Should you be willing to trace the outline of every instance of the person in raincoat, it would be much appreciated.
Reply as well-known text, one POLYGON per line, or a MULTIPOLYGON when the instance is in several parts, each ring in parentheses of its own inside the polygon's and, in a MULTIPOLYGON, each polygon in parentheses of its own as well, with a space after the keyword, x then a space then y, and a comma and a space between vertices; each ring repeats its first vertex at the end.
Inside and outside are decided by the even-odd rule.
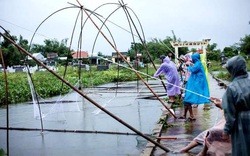
MULTIPOLYGON (((210 91, 210 86, 209 88, 210 84, 208 74, 207 62, 207 58, 206 53, 204 53, 202 49, 199 49, 197 50, 200 55, 200 60, 203 66, 206 77, 207 83, 208 83, 209 93, 210 91)), ((205 104, 204 107, 204 109, 209 109, 209 105, 207 104, 205 104)), ((192 106, 195 107, 195 105, 192 106)))
POLYGON ((226 122, 222 108, 221 99, 210 97, 210 99, 215 105, 217 107, 221 110, 221 119, 217 122, 216 122, 214 126, 202 132, 191 141, 188 145, 183 148, 178 152, 175 153, 185 153, 192 149, 193 148, 199 145, 203 145, 203 148, 197 156, 214 155, 231 155, 231 141, 232 140, 221 137, 223 136, 223 129, 226 122))
POLYGON ((159 75, 164 74, 167 81, 167 94, 169 98, 168 104, 169 103, 174 103, 175 101, 175 97, 176 95, 180 96, 181 95, 180 86, 180 81, 178 73, 177 68, 174 62, 170 61, 169 57, 167 56, 161 56, 160 59, 162 60, 162 64, 161 65, 158 69, 154 75, 154 77, 158 77, 159 75))
POLYGON ((191 73, 186 85, 185 95, 183 100, 184 106, 184 112, 180 119, 186 119, 187 112, 189 111, 190 115, 189 119, 191 120, 195 120, 192 109, 192 104, 201 104, 210 103, 209 98, 210 97, 208 85, 205 74, 204 69, 200 60, 200 54, 198 53, 194 53, 196 54, 191 55, 192 61, 193 64, 188 65, 188 69, 190 72, 191 73))
POLYGON ((222 108, 223 108, 226 121, 224 128, 224 133, 223 137, 228 139, 231 134, 232 152, 232 156, 249 156, 250 154, 250 97, 250 80, 247 72, 246 61, 242 56, 238 55, 233 57, 226 62, 226 68, 230 74, 232 82, 228 86, 222 98, 222 108))
POLYGON ((177 69, 178 73, 179 71, 180 79, 183 85, 184 81, 185 77, 184 78, 185 74, 185 58, 182 54, 178 60, 177 69))
POLYGON ((206 77, 208 84, 209 85, 208 69, 207 66, 207 58, 205 53, 203 53, 203 50, 199 49, 198 52, 200 55, 200 60, 203 66, 206 77))

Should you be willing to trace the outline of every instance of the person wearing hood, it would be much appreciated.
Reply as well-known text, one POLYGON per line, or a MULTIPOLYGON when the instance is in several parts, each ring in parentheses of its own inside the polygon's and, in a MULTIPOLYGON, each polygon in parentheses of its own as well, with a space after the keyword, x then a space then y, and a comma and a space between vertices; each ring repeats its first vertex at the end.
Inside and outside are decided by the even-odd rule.
POLYGON ((238 55, 239 56, 235 56, 228 60, 225 66, 229 73, 231 77, 231 83, 227 87, 226 91, 223 96, 221 101, 223 110, 224 110, 224 114, 226 121, 224 128, 224 133, 223 137, 228 139, 231 134, 232 156, 249 156, 250 154, 250 97, 250 81, 249 76, 247 72, 246 61, 242 56, 238 55))
POLYGON ((222 99, 220 99, 212 97, 210 99, 215 105, 217 107, 221 110, 221 117, 219 121, 214 124, 214 126, 202 132, 197 136, 186 146, 179 151, 175 152, 178 153, 185 153, 192 149, 193 148, 199 145, 203 145, 203 149, 197 155, 197 156, 214 155, 231 155, 231 140, 225 139, 222 137, 223 133, 223 129, 226 121, 225 122, 224 113, 222 109, 221 100, 222 99))
POLYGON ((180 81, 178 73, 177 68, 174 62, 170 61, 170 60, 168 56, 163 56, 163 55, 159 58, 162 60, 162 64, 161 65, 158 69, 154 75, 154 77, 158 77, 159 75, 164 74, 167 81, 167 94, 169 98, 168 104, 169 103, 174 103, 175 101, 175 97, 176 95, 180 96, 181 95, 180 86, 180 81))
MULTIPOLYGON (((204 53, 202 49, 199 49, 197 50, 200 55, 200 60, 203 66, 206 77, 206 79, 208 84, 209 94, 210 92, 210 86, 209 88, 210 85, 208 73, 207 62, 207 58, 206 53, 204 53)), ((205 104, 203 109, 209 109, 209 103, 207 104, 205 104)))
POLYGON ((187 112, 189 111, 190 117, 187 119, 194 120, 195 120, 192 109, 192 104, 197 104, 197 105, 201 104, 210 103, 209 98, 210 97, 208 85, 205 74, 204 69, 200 60, 200 54, 198 53, 196 53, 192 55, 191 54, 192 62, 193 63, 188 66, 188 69, 190 72, 191 73, 186 85, 185 95, 183 100, 184 106, 184 112, 180 119, 186 119, 187 112))

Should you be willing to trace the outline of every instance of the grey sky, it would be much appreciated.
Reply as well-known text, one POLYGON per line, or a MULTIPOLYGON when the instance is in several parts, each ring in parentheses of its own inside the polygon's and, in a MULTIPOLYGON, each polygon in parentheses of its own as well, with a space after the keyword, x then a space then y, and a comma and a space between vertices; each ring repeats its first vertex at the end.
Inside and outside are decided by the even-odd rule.
MULTIPOLYGON (((171 30, 174 30, 175 35, 183 41, 199 41, 206 38, 211 38, 210 43, 217 43, 219 49, 223 50, 224 47, 232 45, 240 40, 241 38, 250 33, 250 12, 250 0, 244 0, 170 0, 123 0, 137 15, 142 25, 146 41, 149 41, 153 38, 164 39, 168 36, 172 36, 171 30)), ((11 32, 11 34, 18 36, 21 35, 26 39, 30 40, 35 30, 42 21, 52 13, 62 8, 72 6, 66 2, 77 4, 77 0, 45 0, 41 1, 31 0, 1 0, 0 25, 11 32)), ((43 44, 44 39, 52 39, 56 38, 60 41, 65 38, 70 38, 72 33, 73 26, 79 9, 67 9, 54 15, 41 26, 38 31, 39 35, 35 36, 33 43, 43 44)), ((108 21, 107 25, 112 33, 118 50, 121 51, 127 51, 133 41, 131 36, 132 35, 108 21)), ((97 31, 93 24, 89 21, 83 29, 83 44, 81 49, 92 53, 92 48, 97 31)), ((101 52, 105 54, 110 55, 114 50, 100 34, 95 46, 94 52, 101 52)), ((124 13, 122 9, 118 9, 109 20, 128 30, 129 26, 124 13)), ((118 0, 78 0, 85 7, 92 10, 104 3, 118 3, 118 0)), ((105 17, 117 8, 117 5, 108 4, 96 11, 105 17)), ((79 33, 79 28, 74 36, 72 49, 77 49, 77 41, 79 33)), ((111 42, 112 41, 107 30, 102 30, 111 42)), ((134 15, 132 19, 136 22, 137 28, 142 32, 134 15)), ((93 20, 100 26, 98 19, 93 17, 93 20)), ((84 19, 86 18, 86 14, 84 14, 84 19)), ((135 37, 137 43, 139 40, 135 37)), ((134 13, 130 12, 131 16, 134 13)))

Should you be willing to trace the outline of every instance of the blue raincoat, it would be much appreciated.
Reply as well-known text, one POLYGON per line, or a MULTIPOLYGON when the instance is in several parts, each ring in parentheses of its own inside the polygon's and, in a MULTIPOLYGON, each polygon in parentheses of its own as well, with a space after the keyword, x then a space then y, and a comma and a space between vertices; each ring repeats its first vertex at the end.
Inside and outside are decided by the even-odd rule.
POLYGON ((180 88, 180 82, 178 73, 177 68, 174 62, 170 61, 169 57, 167 55, 163 61, 163 62, 154 75, 154 77, 158 77, 159 75, 164 74, 167 81, 168 82, 166 88, 167 86, 167 92, 168 96, 173 96, 181 94, 180 88), (174 85, 176 86, 173 86, 174 85))
POLYGON ((200 60, 200 54, 198 53, 196 53, 191 56, 193 64, 193 65, 188 67, 188 69, 190 72, 191 73, 186 85, 186 89, 185 93, 184 102, 187 102, 193 104, 199 104, 210 103, 209 99, 207 99, 210 97, 208 84, 204 70, 203 66, 200 60), (193 93, 198 93, 196 94, 193 93), (207 98, 205 98, 206 96, 207 98), (198 94, 200 95, 197 95, 198 94), (201 95, 203 96, 200 96, 201 95))

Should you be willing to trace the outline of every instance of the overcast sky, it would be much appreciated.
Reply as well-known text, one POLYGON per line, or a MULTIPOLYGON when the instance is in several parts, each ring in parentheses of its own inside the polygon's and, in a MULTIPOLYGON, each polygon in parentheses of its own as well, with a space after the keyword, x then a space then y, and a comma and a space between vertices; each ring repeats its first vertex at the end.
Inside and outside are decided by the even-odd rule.
MULTIPOLYGON (((207 38, 211 39, 210 43, 218 43, 217 48, 223 50, 224 47, 232 45, 237 42, 246 35, 250 33, 250 0, 160 0, 124 0, 132 18, 140 34, 144 33, 147 42, 153 38, 157 38, 163 40, 168 36, 173 36, 171 31, 174 30, 175 35, 183 41, 200 41, 207 38), (138 18, 141 24, 142 29, 139 27, 138 18)), ((1 6, 0 21, 0 25, 9 30, 11 34, 17 36, 21 35, 30 41, 34 32, 42 21, 54 12, 63 8, 73 6, 68 3, 79 5, 76 0, 0 0, 1 6)), ((73 8, 61 10, 52 16, 41 25, 37 32, 32 43, 43 44, 44 39, 56 39, 60 42, 61 40, 66 38, 71 39, 72 31, 79 9, 73 8)), ((112 22, 107 22, 108 31, 104 28, 102 29, 105 35, 111 43, 116 45, 117 49, 122 52, 128 50, 133 40, 131 34, 126 31, 130 28, 125 14, 122 9, 118 9, 108 20, 112 22), (114 43, 109 32, 110 31, 114 39, 114 43)), ((115 51, 105 39, 102 35, 99 35, 96 43, 94 42, 97 35, 97 29, 89 20, 83 28, 82 46, 81 50, 92 52, 101 52, 108 55, 115 51)), ((100 19, 103 20, 110 14, 117 9, 119 5, 115 4, 108 4, 95 11, 104 17, 98 19, 92 16, 95 23, 100 27, 100 19)), ((118 0, 78 0, 86 8, 92 10, 105 3, 118 3, 118 0)), ((81 21, 79 18, 73 40, 72 48, 77 51, 77 42, 80 32, 79 26, 81 21)), ((85 20, 87 16, 83 12, 83 19, 85 20)), ((139 40, 136 36, 134 41, 139 42, 139 40)))

